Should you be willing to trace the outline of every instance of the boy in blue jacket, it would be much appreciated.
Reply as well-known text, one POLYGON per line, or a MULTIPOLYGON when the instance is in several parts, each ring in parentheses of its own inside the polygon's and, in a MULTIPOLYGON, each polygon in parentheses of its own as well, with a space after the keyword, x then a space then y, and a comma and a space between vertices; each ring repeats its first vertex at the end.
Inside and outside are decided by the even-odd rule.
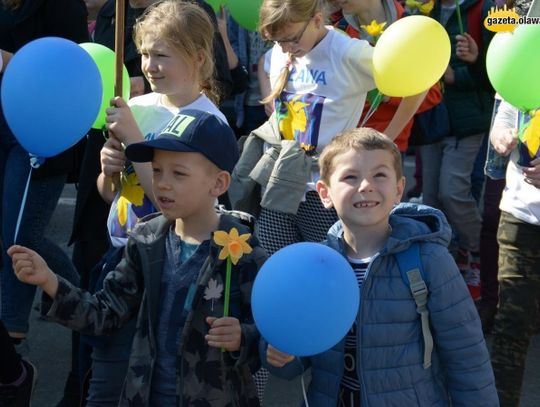
POLYGON ((274 374, 289 379, 303 373, 308 367, 312 367, 312 379, 307 395, 309 406, 450 406, 499 406, 493 374, 477 311, 456 265, 447 248, 451 235, 450 227, 441 212, 432 208, 410 204, 399 204, 405 185, 399 151, 389 138, 372 129, 362 128, 346 131, 334 139, 324 150, 319 160, 321 177, 316 186, 325 208, 335 208, 340 219, 329 231, 327 244, 347 257, 356 274, 361 294, 361 303, 355 323, 344 339, 331 349, 321 354, 301 359, 283 353, 263 341, 261 343, 263 364, 274 374), (399 269, 397 256, 416 243, 419 251, 418 260, 427 291, 427 307, 417 304, 411 293, 413 285, 406 284, 399 269), (425 314, 424 324, 420 314, 425 314))

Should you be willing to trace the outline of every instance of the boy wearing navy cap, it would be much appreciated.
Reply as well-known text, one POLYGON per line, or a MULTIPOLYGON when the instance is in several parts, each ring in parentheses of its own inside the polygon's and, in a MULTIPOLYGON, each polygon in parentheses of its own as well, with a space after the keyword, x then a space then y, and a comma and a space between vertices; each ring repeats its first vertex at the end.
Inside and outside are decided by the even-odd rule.
POLYGON ((137 315, 137 328, 120 405, 192 405, 198 403, 218 407, 230 405, 259 406, 251 372, 258 368, 257 346, 259 334, 254 325, 250 304, 252 285, 258 270, 266 258, 266 254, 252 235, 246 242, 250 247, 232 268, 229 317, 223 317, 226 262, 220 254, 224 249, 213 240, 216 231, 225 232, 241 241, 247 238, 241 234, 252 233, 252 219, 246 214, 224 211, 215 207, 216 199, 228 190, 230 176, 239 155, 233 131, 213 115, 195 110, 185 110, 176 115, 156 139, 130 145, 125 152, 128 159, 134 162, 151 162, 153 170, 153 194, 162 212, 142 219, 130 236, 121 263, 106 277, 103 290, 93 295, 77 288, 52 272, 39 254, 20 246, 12 246, 9 250, 17 277, 23 282, 40 286, 44 292, 42 311, 49 318, 80 332, 96 335, 110 333, 137 315))

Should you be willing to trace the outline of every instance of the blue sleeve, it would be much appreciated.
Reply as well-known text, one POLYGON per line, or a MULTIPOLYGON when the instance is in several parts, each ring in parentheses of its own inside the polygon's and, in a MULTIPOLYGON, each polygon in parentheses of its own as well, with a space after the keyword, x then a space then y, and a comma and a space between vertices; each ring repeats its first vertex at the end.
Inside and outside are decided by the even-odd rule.
POLYGON ((261 337, 259 344, 259 353, 261 360, 262 365, 271 373, 276 376, 287 380, 291 380, 300 375, 310 366, 309 358, 301 358, 297 357, 292 361, 280 368, 273 366, 268 363, 266 359, 268 344, 265 340, 261 337))
POLYGON ((495 406, 499 405, 490 358, 484 338, 478 313, 462 277, 452 257, 445 248, 440 247, 428 257, 429 261, 424 262, 429 291, 428 306, 435 347, 442 365, 443 370, 446 374, 446 381, 453 406, 495 406))

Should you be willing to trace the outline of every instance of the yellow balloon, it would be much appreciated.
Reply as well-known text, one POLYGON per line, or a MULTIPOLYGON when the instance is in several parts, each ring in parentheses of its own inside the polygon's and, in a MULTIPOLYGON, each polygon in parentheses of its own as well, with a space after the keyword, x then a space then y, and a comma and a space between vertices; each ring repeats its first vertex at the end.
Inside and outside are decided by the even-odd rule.
POLYGON ((451 54, 451 48, 449 36, 443 26, 432 18, 426 16, 414 15, 399 19, 387 28, 376 43, 373 58, 373 69, 375 82, 380 92, 386 96, 403 97, 415 95, 427 90, 441 78, 447 68, 451 54))

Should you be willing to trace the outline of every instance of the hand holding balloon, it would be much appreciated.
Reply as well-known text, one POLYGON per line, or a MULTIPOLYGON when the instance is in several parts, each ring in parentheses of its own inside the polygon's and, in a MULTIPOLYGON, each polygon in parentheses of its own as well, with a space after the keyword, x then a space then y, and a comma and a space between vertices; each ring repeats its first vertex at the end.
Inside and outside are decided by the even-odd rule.
POLYGON ((501 155, 506 156, 510 154, 512 150, 516 147, 518 140, 517 128, 510 128, 494 127, 490 135, 490 141, 496 151, 501 155))
POLYGON ((101 170, 104 175, 108 177, 113 177, 117 175, 124 169, 125 161, 125 154, 120 141, 113 137, 109 137, 105 143, 101 150, 100 155, 101 170))
POLYGON ((106 129, 110 132, 121 142, 126 146, 132 143, 143 141, 144 137, 141 132, 137 124, 129 106, 127 104, 121 97, 116 97, 110 101, 111 107, 106 109, 106 129))
POLYGON ((295 357, 286 353, 281 352, 269 344, 267 350, 267 362, 271 365, 280 368, 293 361, 295 357))

